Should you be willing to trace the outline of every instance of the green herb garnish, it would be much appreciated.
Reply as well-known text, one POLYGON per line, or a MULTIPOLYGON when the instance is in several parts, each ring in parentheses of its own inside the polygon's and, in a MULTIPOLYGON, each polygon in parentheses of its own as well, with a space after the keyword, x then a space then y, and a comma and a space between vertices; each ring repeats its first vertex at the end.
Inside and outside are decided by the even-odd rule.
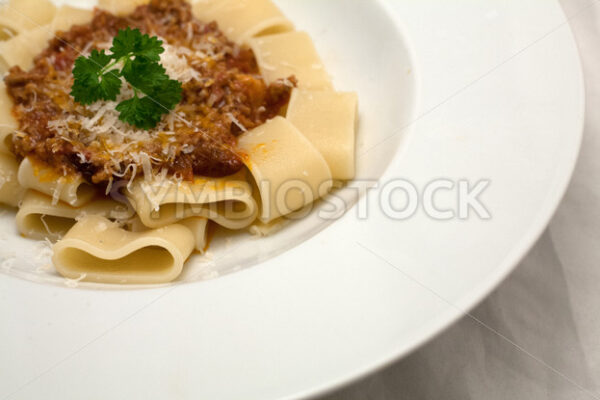
POLYGON ((76 59, 73 71, 74 81, 71 92, 75 100, 81 104, 88 105, 100 100, 115 101, 121 91, 122 83, 121 78, 125 79, 134 90, 134 97, 120 102, 116 108, 120 113, 119 119, 140 129, 153 129, 161 119, 163 114, 169 113, 181 100, 182 87, 180 82, 170 79, 165 69, 160 63, 160 54, 164 52, 163 42, 156 37, 141 34, 140 30, 127 28, 119 31, 113 42, 110 50, 112 54, 108 54, 104 51, 93 50, 89 57, 82 56, 76 59))

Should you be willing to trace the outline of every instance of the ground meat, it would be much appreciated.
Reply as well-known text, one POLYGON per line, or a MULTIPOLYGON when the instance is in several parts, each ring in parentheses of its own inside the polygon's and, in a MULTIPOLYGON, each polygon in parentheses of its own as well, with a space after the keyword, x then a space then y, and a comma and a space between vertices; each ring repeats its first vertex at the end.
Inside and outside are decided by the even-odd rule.
POLYGON ((205 23, 193 18, 189 4, 182 0, 152 0, 149 5, 138 7, 130 16, 120 17, 96 9, 92 23, 72 27, 68 32, 59 32, 49 45, 35 60, 33 68, 26 72, 17 66, 11 69, 5 79, 8 92, 15 104, 13 111, 19 123, 19 131, 13 136, 13 150, 18 157, 31 157, 54 168, 63 175, 79 173, 94 184, 104 184, 113 179, 128 179, 132 172, 131 164, 136 164, 138 173, 142 171, 142 163, 132 155, 142 152, 150 158, 155 173, 164 169, 185 179, 192 179, 194 175, 219 177, 233 174, 243 167, 240 156, 235 153, 236 137, 246 130, 254 128, 275 116, 286 106, 296 82, 293 77, 267 85, 259 74, 257 63, 252 50, 230 42, 214 22, 205 23), (87 111, 68 94, 73 83, 72 70, 75 59, 84 53, 111 42, 119 30, 128 27, 136 28, 152 36, 158 36, 170 45, 206 55, 203 59, 188 57, 189 66, 197 71, 202 79, 193 79, 183 84, 182 102, 174 109, 177 119, 168 142, 168 152, 165 151, 165 138, 158 132, 152 132, 148 139, 117 160, 105 141, 97 139, 85 141, 82 128, 69 132, 48 127, 53 121, 64 120, 70 115, 87 111))

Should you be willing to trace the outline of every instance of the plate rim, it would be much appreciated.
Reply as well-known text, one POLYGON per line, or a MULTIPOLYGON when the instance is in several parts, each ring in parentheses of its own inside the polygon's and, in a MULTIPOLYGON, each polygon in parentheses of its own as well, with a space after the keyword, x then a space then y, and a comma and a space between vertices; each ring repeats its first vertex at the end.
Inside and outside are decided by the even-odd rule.
MULTIPOLYGON (((310 400, 333 393, 381 371, 407 357, 440 336, 481 303, 511 275, 543 235, 562 202, 572 180, 581 150, 585 126, 586 100, 585 80, 580 51, 566 13, 558 0, 553 0, 568 24, 569 45, 575 50, 575 58, 579 95, 579 114, 580 118, 577 128, 571 133, 578 136, 574 137, 575 145, 569 159, 569 163, 560 182, 554 182, 557 187, 557 195, 538 215, 525 234, 512 248, 506 257, 482 283, 460 299, 460 310, 451 308, 436 319, 428 321, 428 327, 418 340, 391 353, 343 378, 317 388, 285 397, 285 400, 310 400)), ((415 109, 417 113, 421 110, 422 98, 419 59, 415 55, 413 44, 405 24, 392 8, 388 0, 374 0, 389 15, 397 30, 405 40, 410 58, 418 71, 415 109)), ((406 145, 394 158, 382 176, 385 176, 396 159, 402 156, 409 146, 414 135, 411 128, 406 145)))

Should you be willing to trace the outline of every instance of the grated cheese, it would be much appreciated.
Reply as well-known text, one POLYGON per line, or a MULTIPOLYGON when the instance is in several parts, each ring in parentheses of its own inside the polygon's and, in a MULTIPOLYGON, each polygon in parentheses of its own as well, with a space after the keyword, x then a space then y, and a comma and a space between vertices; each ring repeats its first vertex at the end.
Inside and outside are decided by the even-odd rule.
POLYGON ((163 46, 165 50, 160 56, 162 64, 170 78, 177 80, 183 83, 189 82, 191 80, 199 80, 201 77, 199 72, 195 69, 189 66, 188 57, 195 56, 195 58, 204 58, 205 54, 203 53, 198 54, 185 47, 174 46, 164 43, 163 46))
MULTIPOLYGON (((143 147, 161 136, 170 139, 164 140, 162 152, 167 160, 176 157, 176 149, 169 144, 175 142, 176 129, 182 125, 191 126, 193 125, 183 117, 183 113, 172 112, 166 115, 155 128, 148 130, 137 129, 121 121, 116 107, 120 102, 133 96, 134 92, 130 85, 122 77, 122 89, 115 101, 99 101, 87 106, 74 104, 75 112, 66 114, 62 117, 48 122, 48 127, 62 139, 71 143, 79 142, 85 146, 107 153, 110 158, 105 164, 106 172, 119 177, 125 177, 130 171, 132 175, 128 185, 132 182, 140 166, 145 176, 152 177, 152 161, 143 147)), ((170 45, 163 38, 164 52, 160 55, 162 64, 170 78, 184 83, 194 80, 201 80, 202 76, 192 65, 199 60, 205 60, 209 55, 214 57, 214 47, 205 43, 194 43, 194 48, 170 45)), ((93 47, 106 50, 110 49, 111 43, 107 42, 94 45, 90 44, 83 51, 84 55, 88 55, 93 47)), ((90 162, 81 151, 76 154, 82 164, 90 162)), ((183 150, 190 153, 195 149, 190 146, 183 150)), ((246 130, 239 123, 234 121, 241 129, 246 130)), ((154 159, 159 163, 165 160, 154 159)))
POLYGON ((55 232, 52 232, 50 228, 45 219, 46 215, 44 214, 43 213, 40 217, 40 219, 46 230, 48 234, 52 235, 55 232))
POLYGON ((78 287, 80 282, 81 282, 87 277, 87 273, 82 273, 77 279, 73 279, 65 278, 64 283, 67 287, 72 288, 76 288, 78 287))
POLYGON ((240 129, 244 132, 248 131, 247 130, 247 128, 242 124, 239 121, 232 113, 227 113, 227 115, 234 124, 240 129))

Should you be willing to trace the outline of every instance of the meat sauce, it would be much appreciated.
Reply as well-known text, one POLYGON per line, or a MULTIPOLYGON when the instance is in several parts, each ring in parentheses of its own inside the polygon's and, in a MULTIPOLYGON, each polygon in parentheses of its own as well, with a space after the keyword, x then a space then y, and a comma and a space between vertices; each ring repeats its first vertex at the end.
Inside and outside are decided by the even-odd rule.
POLYGON ((168 138, 155 131, 150 133, 147 139, 130 150, 139 155, 141 151, 150 160, 154 174, 165 169, 171 174, 190 181, 194 175, 217 177, 231 175, 244 167, 241 158, 235 151, 236 137, 276 116, 287 104, 296 81, 293 77, 267 85, 261 77, 253 52, 228 40, 215 23, 203 23, 193 17, 190 5, 182 0, 152 0, 149 5, 138 7, 130 16, 118 17, 101 10, 95 10, 92 23, 75 26, 66 32, 59 32, 46 49, 35 58, 33 68, 25 72, 19 66, 12 67, 5 79, 7 90, 14 103, 13 113, 18 121, 19 130, 13 137, 13 151, 19 157, 30 157, 53 168, 61 175, 80 173, 93 184, 106 184, 114 179, 129 179, 134 170, 143 171, 139 158, 125 155, 115 161, 114 152, 100 139, 86 141, 80 138, 83 127, 68 132, 50 128, 53 122, 64 120, 70 115, 88 112, 69 95, 73 80, 72 71, 75 59, 82 54, 111 42, 121 28, 138 28, 143 33, 158 37, 169 45, 189 49, 197 54, 200 47, 203 59, 188 57, 189 67, 196 70, 201 79, 191 79, 183 84, 182 102, 175 108, 176 119, 168 138), (165 142, 170 150, 165 152, 165 142))

